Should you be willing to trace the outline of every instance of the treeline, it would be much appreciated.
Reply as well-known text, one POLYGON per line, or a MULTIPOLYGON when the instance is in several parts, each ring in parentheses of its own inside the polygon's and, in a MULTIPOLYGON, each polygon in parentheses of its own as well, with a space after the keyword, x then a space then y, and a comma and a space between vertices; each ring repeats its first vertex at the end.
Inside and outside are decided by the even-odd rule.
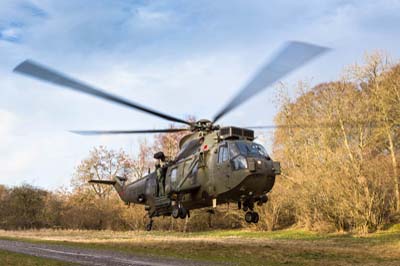
MULTIPOLYGON (((125 205, 112 190, 106 197, 100 197, 91 191, 57 192, 52 192, 27 185, 24 185, 12 188, 6 188, 0 185, 0 229, 9 230, 40 229, 46 228, 55 229, 81 229, 104 230, 143 230, 148 220, 143 206, 125 205)), ((155 223, 154 229, 163 230, 194 231, 216 229, 242 228, 246 226, 241 213, 234 209, 236 205, 231 206, 226 205, 217 208, 214 215, 203 210, 191 211, 191 219, 177 220, 170 217, 158 218, 155 223)))
MULTIPOLYGON (((177 151, 177 140, 181 137, 177 135, 171 136, 157 135, 153 146, 149 146, 145 141, 141 143, 139 155, 134 159, 122 151, 110 150, 102 146, 93 149, 87 158, 78 165, 71 183, 71 191, 60 190, 56 191, 48 191, 28 185, 23 185, 11 188, 0 186, 0 229, 13 230, 51 228, 56 229, 133 230, 143 230, 148 221, 147 214, 142 205, 126 205, 120 200, 113 187, 87 183, 91 179, 107 180, 112 175, 122 175, 130 177, 130 181, 142 176, 154 164, 152 156, 155 150, 160 150, 163 146, 171 148, 165 149, 170 156, 177 151)), ((245 226, 241 212, 235 210, 235 206, 231 207, 227 205, 216 209, 214 214, 201 210, 191 211, 191 219, 177 220, 170 217, 157 218, 153 229, 162 230, 194 231, 221 228, 240 228, 245 226)))
POLYGON ((275 130, 274 145, 274 156, 282 162, 283 174, 277 183, 268 206, 269 214, 276 218, 274 225, 281 226, 295 224, 317 230, 364 231, 373 231, 389 223, 399 222, 400 204, 400 171, 399 167, 400 137, 400 65, 391 64, 386 56, 380 53, 367 55, 365 65, 354 65, 345 69, 342 79, 309 88, 303 83, 298 84, 299 95, 293 100, 284 93, 281 99, 281 110, 276 118, 276 124, 286 125, 275 130))
MULTIPOLYGON (((164 230, 195 231, 202 230, 251 227, 260 230, 273 230, 295 226, 324 231, 373 231, 392 223, 400 222, 400 165, 400 65, 391 64, 386 56, 378 53, 366 57, 364 65, 356 65, 346 68, 340 80, 321 84, 311 88, 304 83, 298 85, 298 95, 294 98, 289 97, 284 88, 279 98, 280 110, 275 119, 278 126, 274 135, 273 158, 282 163, 282 175, 277 178, 275 186, 269 196, 270 200, 265 206, 256 207, 261 219, 257 225, 249 225, 244 222, 243 211, 238 211, 235 204, 219 206, 214 214, 201 210, 191 211, 191 219, 177 220, 170 217, 158 218, 153 229, 164 230)), ((115 151, 102 147, 94 148, 76 169, 70 191, 48 191, 27 185, 11 188, 0 186, 0 229, 50 228, 77 229, 143 230, 147 220, 143 206, 125 205, 111 187, 87 183, 91 179, 107 179, 115 175, 128 176, 131 181, 144 175, 154 164, 153 154, 161 150, 171 158, 178 152, 178 142, 184 133, 155 135, 151 146, 145 140, 140 143, 138 155, 133 158, 122 151, 115 151)))
POLYGON ((11 188, 0 187, 0 228, 8 230, 15 229, 38 229, 42 228, 83 229, 123 229, 128 227, 119 216, 123 215, 117 207, 123 210, 118 201, 115 201, 116 205, 111 207, 111 201, 104 201, 100 202, 94 198, 87 195, 79 195, 76 193, 52 192, 26 185, 22 185, 17 187, 11 188))

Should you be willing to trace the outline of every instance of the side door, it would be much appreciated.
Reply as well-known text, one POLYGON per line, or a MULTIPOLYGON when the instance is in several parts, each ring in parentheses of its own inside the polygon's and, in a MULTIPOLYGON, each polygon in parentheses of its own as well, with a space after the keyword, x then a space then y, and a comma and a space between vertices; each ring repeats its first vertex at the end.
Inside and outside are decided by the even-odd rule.
POLYGON ((224 190, 225 189, 230 189, 230 180, 232 172, 231 166, 229 158, 229 153, 227 143, 224 143, 219 146, 218 150, 217 165, 216 164, 217 172, 217 178, 219 182, 218 182, 224 190))
POLYGON ((149 175, 150 176, 146 179, 145 188, 145 193, 147 201, 147 204, 152 207, 154 207, 155 203, 155 199, 157 195, 157 182, 155 173, 153 173, 149 175))
POLYGON ((170 192, 175 190, 177 186, 178 182, 178 166, 177 165, 169 167, 169 168, 166 175, 166 194, 170 193, 170 192))

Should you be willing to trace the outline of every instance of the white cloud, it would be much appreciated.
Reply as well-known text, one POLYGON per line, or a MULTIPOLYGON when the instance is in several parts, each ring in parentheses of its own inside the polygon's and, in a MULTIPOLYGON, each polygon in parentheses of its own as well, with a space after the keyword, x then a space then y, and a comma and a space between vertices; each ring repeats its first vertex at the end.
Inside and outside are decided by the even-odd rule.
POLYGON ((20 39, 21 29, 16 27, 11 27, 4 29, 0 31, 0 39, 2 39, 8 41, 17 41, 20 39))
POLYGON ((18 143, 20 139, 17 136, 16 138, 19 120, 16 115, 8 111, 0 110, 0 151, 1 149, 0 158, 0 162, 2 166, 0 169, 0 182, 4 184, 9 184, 14 182, 13 175, 21 171, 25 171, 33 162, 35 156, 29 152, 26 152, 26 150, 20 150, 15 148, 19 147, 18 143))
POLYGON ((4 137, 7 133, 11 131, 17 120, 16 115, 6 110, 0 110, 0 138, 4 138, 4 137))
MULTIPOLYGON (((386 24, 399 18, 399 1, 367 1, 357 2, 332 1, 328 3, 319 1, 278 1, 274 2, 258 1, 148 1, 131 3, 127 1, 94 1, 89 5, 77 0, 63 1, 34 0, 35 8, 21 8, 23 4, 32 2, 23 0, 2 0, 0 4, 0 30, 3 34, 21 39, 21 43, 0 42, 0 72, 2 77, 0 105, 0 165, 0 183, 17 184, 23 180, 35 180, 38 185, 52 188, 69 184, 69 179, 76 165, 94 145, 104 144, 117 149, 122 147, 129 152, 134 151, 137 140, 136 136, 88 137, 74 136, 64 131, 70 129, 133 129, 166 127, 169 123, 136 111, 104 102, 11 73, 11 69, 23 59, 32 58, 87 82, 146 105, 180 117, 192 114, 200 118, 210 118, 245 82, 262 62, 286 39, 296 39, 324 44, 336 49, 326 56, 316 61, 290 76, 290 81, 318 76, 315 81, 336 77, 343 65, 353 62, 367 49, 378 45, 382 48, 392 48, 398 44, 398 30, 393 27, 380 28, 379 22, 386 17, 390 20, 386 24)), ((271 124, 275 109, 271 101, 272 95, 271 90, 259 95, 224 118, 223 124, 246 125, 271 124)))
POLYGON ((137 8, 136 12, 139 19, 146 23, 154 24, 155 23, 159 24, 162 23, 167 23, 171 18, 171 14, 167 12, 164 12, 152 10, 148 8, 142 7, 138 8, 137 8))

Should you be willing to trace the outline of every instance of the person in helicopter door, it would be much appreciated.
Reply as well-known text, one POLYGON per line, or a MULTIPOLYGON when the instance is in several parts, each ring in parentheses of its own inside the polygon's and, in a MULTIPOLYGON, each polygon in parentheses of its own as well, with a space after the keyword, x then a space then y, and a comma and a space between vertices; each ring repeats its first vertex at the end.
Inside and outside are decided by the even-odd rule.
POLYGON ((157 152, 154 156, 155 159, 158 160, 155 166, 156 167, 156 171, 158 190, 158 194, 157 192, 158 197, 164 196, 165 194, 165 177, 166 173, 165 160, 165 155, 162 153, 164 152, 157 152))

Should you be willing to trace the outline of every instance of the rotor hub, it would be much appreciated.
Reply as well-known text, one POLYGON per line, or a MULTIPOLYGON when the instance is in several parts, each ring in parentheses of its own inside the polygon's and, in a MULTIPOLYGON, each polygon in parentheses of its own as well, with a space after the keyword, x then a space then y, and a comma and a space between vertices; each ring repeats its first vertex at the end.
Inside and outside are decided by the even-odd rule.
POLYGON ((206 119, 201 119, 195 122, 191 125, 191 130, 194 131, 210 131, 214 130, 219 129, 219 125, 214 125, 210 120, 206 119))

